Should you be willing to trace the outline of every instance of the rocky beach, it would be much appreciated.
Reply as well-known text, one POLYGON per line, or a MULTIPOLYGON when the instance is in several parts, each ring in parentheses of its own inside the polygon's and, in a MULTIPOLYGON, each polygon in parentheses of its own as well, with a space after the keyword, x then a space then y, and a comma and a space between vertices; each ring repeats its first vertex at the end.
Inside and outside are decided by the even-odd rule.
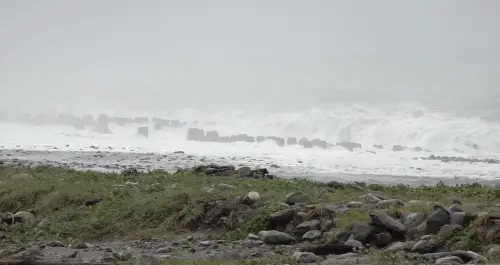
POLYGON ((2 157, 0 168, 0 210, 2 214, 0 264, 7 264, 188 264, 452 264, 493 264, 500 259, 500 225, 500 195, 495 186, 473 183, 450 186, 443 183, 421 186, 368 184, 363 182, 315 181, 298 178, 279 178, 271 168, 226 165, 197 162, 190 166, 179 166, 173 172, 160 168, 147 168, 144 159, 106 171, 90 166, 70 169, 71 163, 56 163, 36 158, 32 153, 24 159, 2 157))

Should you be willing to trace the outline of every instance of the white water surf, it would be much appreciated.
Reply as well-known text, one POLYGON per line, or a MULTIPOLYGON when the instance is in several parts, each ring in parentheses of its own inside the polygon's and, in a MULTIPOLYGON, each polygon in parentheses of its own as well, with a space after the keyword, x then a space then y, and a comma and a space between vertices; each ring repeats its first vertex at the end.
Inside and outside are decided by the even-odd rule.
POLYGON ((376 106, 365 104, 339 104, 328 108, 314 108, 296 112, 270 113, 242 111, 209 112, 196 110, 126 111, 71 111, 77 115, 105 113, 111 116, 130 117, 142 116, 181 120, 190 123, 184 128, 166 128, 156 131, 151 124, 149 138, 136 136, 137 125, 118 126, 110 124, 111 135, 98 134, 89 129, 81 131, 62 126, 38 126, 9 122, 0 123, 0 146, 6 149, 47 150, 76 150, 96 151, 89 146, 96 146, 103 150, 111 150, 121 152, 140 152, 169 153, 180 150, 195 156, 220 157, 233 157, 233 161, 244 164, 273 163, 293 173, 302 174, 327 174, 331 173, 376 174, 447 177, 466 177, 490 179, 500 178, 500 165, 496 164, 458 162, 448 163, 438 161, 414 159, 432 154, 439 155, 500 159, 500 123, 484 120, 479 117, 468 117, 447 112, 432 111, 419 104, 399 104, 392 106, 376 106), (254 136, 261 135, 265 136, 318 138, 333 143, 340 141, 352 141, 361 143, 364 148, 351 152, 340 147, 323 150, 318 148, 306 149, 298 146, 280 147, 270 142, 256 143, 206 143, 186 141, 187 127, 196 127, 208 130, 217 130, 222 136, 243 133, 254 136), (424 148, 429 152, 416 152, 412 151, 394 152, 390 150, 393 145, 424 148), (372 147, 375 143, 385 145, 385 150, 379 150, 372 147), (191 123, 197 120, 197 125, 191 123))

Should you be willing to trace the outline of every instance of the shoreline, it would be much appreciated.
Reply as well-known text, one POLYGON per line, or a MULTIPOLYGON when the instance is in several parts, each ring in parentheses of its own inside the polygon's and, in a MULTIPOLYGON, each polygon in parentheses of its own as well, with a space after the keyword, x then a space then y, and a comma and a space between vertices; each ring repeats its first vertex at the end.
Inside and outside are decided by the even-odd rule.
POLYGON ((278 165, 263 160, 241 157, 214 157, 190 155, 180 151, 165 154, 155 153, 124 152, 114 151, 75 151, 53 150, 48 151, 38 150, 8 149, 0 149, 0 161, 7 165, 27 166, 32 167, 43 165, 48 165, 68 168, 80 171, 91 171, 117 173, 131 167, 144 172, 157 170, 172 173, 180 169, 191 168, 200 165, 214 164, 223 165, 231 165, 236 167, 247 166, 254 168, 266 168, 272 174, 285 179, 297 178, 313 180, 321 182, 337 181, 342 182, 361 182, 369 184, 392 185, 402 184, 411 186, 430 185, 441 183, 448 185, 456 185, 476 183, 491 186, 500 185, 500 179, 487 179, 479 177, 422 176, 412 175, 365 173, 321 172, 309 172, 305 169, 292 166, 278 165))

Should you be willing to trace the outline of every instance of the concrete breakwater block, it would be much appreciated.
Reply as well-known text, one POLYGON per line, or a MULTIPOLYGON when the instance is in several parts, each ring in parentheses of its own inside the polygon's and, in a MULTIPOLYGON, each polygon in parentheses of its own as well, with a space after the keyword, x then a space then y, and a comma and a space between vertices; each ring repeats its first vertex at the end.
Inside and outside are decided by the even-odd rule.
POLYGON ((142 127, 138 127, 137 132, 138 135, 146 137, 149 137, 149 127, 145 126, 140 126, 142 127))
POLYGON ((110 134, 112 133, 110 129, 109 128, 109 118, 108 116, 104 114, 100 114, 97 120, 94 130, 99 133, 106 134, 110 134))
POLYGON ((227 136, 221 136, 219 132, 214 130, 208 131, 205 132, 203 129, 195 128, 189 128, 187 134, 187 140, 205 142, 233 143, 234 142, 245 142, 252 143, 256 142, 260 143, 266 141, 270 141, 274 142, 281 147, 295 145, 299 145, 305 148, 309 148, 318 147, 325 149, 334 145, 327 142, 323 140, 319 139, 308 140, 307 138, 301 138, 298 142, 296 137, 288 137, 285 141, 285 138, 276 136, 258 136, 256 137, 245 134, 239 134, 227 136))

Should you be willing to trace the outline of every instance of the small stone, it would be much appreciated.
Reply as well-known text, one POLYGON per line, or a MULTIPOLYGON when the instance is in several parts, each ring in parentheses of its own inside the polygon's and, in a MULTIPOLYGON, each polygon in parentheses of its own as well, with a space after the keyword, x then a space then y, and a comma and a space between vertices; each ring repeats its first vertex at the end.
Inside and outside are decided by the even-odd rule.
POLYGON ((324 232, 322 236, 323 236, 323 238, 327 239, 331 239, 330 240, 334 238, 335 234, 335 232, 331 231, 327 231, 329 232, 324 232))
POLYGON ((436 250, 438 246, 434 243, 430 241, 424 240, 419 240, 411 250, 412 252, 416 252, 421 254, 432 253, 436 250))
POLYGON ((210 193, 214 192, 214 189, 210 187, 203 187, 201 190, 201 192, 206 193, 210 193))
POLYGON ((162 248, 158 248, 156 251, 156 253, 160 254, 169 253, 173 252, 174 250, 173 248, 169 247, 160 247, 162 248))
POLYGON ((25 211, 20 211, 13 215, 15 219, 20 219, 21 222, 27 222, 34 219, 34 215, 32 213, 25 211))
POLYGON ((42 229, 47 229, 50 224, 50 220, 46 218, 43 219, 38 223, 37 228, 42 229))
POLYGON ((75 249, 86 249, 87 247, 87 246, 84 242, 77 240, 75 240, 71 242, 70 247, 70 248, 75 249))
POLYGON ((321 260, 322 260, 322 258, 318 256, 317 257, 314 253, 308 252, 295 252, 293 255, 293 259, 298 263, 315 263, 321 260))
POLYGON ((113 252, 113 256, 117 259, 121 261, 128 261, 132 258, 133 254, 131 250, 128 249, 123 251, 117 252, 113 252))
POLYGON ((249 248, 259 247, 263 245, 265 243, 259 239, 258 240, 252 239, 250 240, 245 240, 243 241, 243 245, 244 245, 249 248))
POLYGON ((324 220, 321 225, 321 231, 324 232, 328 231, 332 228, 333 228, 335 224, 334 223, 332 220, 328 219, 326 220, 324 220))
POLYGON ((406 243, 404 242, 396 242, 391 245, 387 247, 383 250, 383 252, 390 253, 394 253, 402 251, 406 249, 406 243))
POLYGON ((293 237, 283 232, 281 232, 274 230, 271 230, 267 231, 260 231, 258 235, 259 235, 259 237, 264 243, 269 244, 288 244, 292 243, 296 241, 293 237))
POLYGON ((71 251, 71 252, 64 254, 63 257, 69 259, 76 258, 78 256, 79 252, 80 251, 71 251))
POLYGON ((424 235, 419 239, 422 240, 427 240, 427 241, 432 239, 435 237, 432 235, 424 235))
POLYGON ((383 200, 381 199, 377 196, 373 194, 369 193, 369 194, 364 195, 360 198, 362 199, 368 203, 370 203, 374 204, 379 202, 383 200))
POLYGON ((254 203, 260 200, 261 197, 259 193, 255 191, 250 191, 250 193, 249 191, 245 197, 246 199, 247 197, 249 201, 253 203, 254 203))
POLYGON ((200 246, 207 247, 212 245, 212 242, 210 241, 202 241, 198 244, 200 244, 200 246))
POLYGON ((306 232, 312 230, 319 230, 321 226, 321 221, 316 219, 312 219, 314 220, 311 220, 303 222, 296 227, 297 229, 297 230, 306 232))
POLYGON ((441 207, 439 207, 427 218, 426 225, 426 234, 437 234, 441 228, 443 226, 450 223, 450 212, 445 209, 441 207))
POLYGON ((361 243, 360 241, 353 239, 348 239, 344 244, 344 245, 358 248, 358 249, 362 249, 363 247, 362 241, 361 243))
POLYGON ((307 232, 303 235, 302 239, 309 241, 313 241, 317 239, 321 238, 322 234, 322 232, 318 230, 312 230, 307 232))
POLYGON ((255 240, 260 240, 260 239, 257 235, 253 234, 249 234, 248 237, 248 239, 255 240))
POLYGON ((311 201, 310 200, 309 196, 299 191, 298 192, 294 192, 289 194, 285 197, 285 203, 292 205, 298 203, 302 203, 307 204, 311 201))

